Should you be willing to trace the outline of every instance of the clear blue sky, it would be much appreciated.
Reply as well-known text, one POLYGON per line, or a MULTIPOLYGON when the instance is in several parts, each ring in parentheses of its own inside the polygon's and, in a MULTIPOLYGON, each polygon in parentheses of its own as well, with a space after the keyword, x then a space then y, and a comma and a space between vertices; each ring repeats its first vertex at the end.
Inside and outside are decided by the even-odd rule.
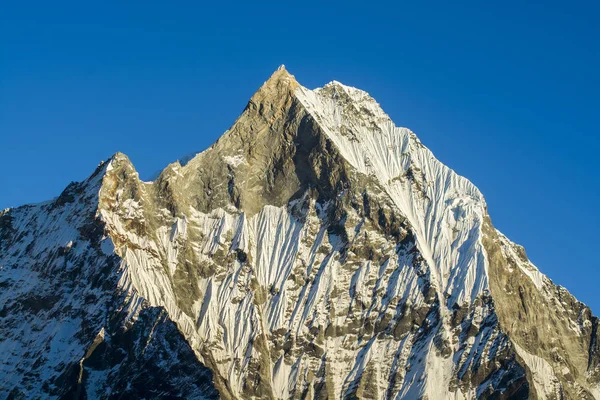
POLYGON ((131 1, 80 2, 2 1, 0 7, 0 208, 54 198, 71 180, 83 180, 101 160, 120 150, 128 155, 144 178, 185 154, 206 148, 231 125, 254 91, 283 62, 304 86, 318 87, 334 79, 369 91, 399 125, 411 128, 439 159, 474 182, 485 194, 495 226, 524 247, 541 270, 600 313, 600 265, 597 253, 600 224, 599 120, 600 112, 600 8, 598 1, 482 2, 391 2, 212 2, 208 8, 199 2, 131 1))

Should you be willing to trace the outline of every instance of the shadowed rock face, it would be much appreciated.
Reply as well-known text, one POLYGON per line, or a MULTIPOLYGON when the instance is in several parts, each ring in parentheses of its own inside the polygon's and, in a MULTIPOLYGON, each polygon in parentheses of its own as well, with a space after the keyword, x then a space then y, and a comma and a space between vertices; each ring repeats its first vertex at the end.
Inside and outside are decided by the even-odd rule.
POLYGON ((0 351, 7 355, 0 365, 0 397, 120 398, 221 398, 510 399, 600 399, 600 349, 597 318, 562 288, 556 286, 528 261, 523 250, 492 228, 482 194, 468 181, 440 163, 408 129, 397 128, 367 93, 333 82, 313 92, 303 87, 282 67, 254 95, 237 121, 215 144, 183 165, 170 164, 153 183, 142 182, 126 155, 116 154, 84 182, 71 184, 54 202, 3 211, 0 215, 0 351))

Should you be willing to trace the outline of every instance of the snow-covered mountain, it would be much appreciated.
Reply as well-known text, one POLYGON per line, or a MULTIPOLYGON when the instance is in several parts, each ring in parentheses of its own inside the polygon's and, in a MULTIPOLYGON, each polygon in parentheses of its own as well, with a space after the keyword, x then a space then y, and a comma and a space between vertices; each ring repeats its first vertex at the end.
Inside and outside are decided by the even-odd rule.
POLYGON ((335 399, 600 399, 600 348, 597 319, 587 307, 547 278, 526 258, 525 251, 493 228, 482 193, 470 182, 439 162, 409 129, 398 128, 367 93, 334 81, 316 90, 305 89, 282 67, 258 90, 234 125, 212 146, 183 165, 177 162, 168 166, 154 182, 143 182, 126 156, 119 153, 100 165, 86 181, 72 184, 53 202, 5 210, 0 213, 0 398, 114 398, 335 399))

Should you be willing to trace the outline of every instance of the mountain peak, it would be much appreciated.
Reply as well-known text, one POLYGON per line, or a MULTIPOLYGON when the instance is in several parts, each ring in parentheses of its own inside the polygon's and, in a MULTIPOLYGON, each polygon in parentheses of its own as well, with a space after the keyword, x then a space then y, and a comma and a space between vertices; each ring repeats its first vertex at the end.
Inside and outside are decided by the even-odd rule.
POLYGON ((160 392, 186 398, 369 398, 380 399, 449 398, 576 399, 600 400, 600 322, 587 307, 549 280, 528 260, 524 251, 494 229, 479 189, 436 159, 409 129, 397 127, 367 92, 334 81, 317 90, 306 89, 281 65, 258 90, 233 125, 213 146, 197 155, 185 166, 172 162, 153 183, 142 182, 127 156, 117 152, 83 183, 72 183, 52 205, 19 208, 0 213, 0 354, 10 354, 0 364, 0 398, 62 398, 74 393, 101 400, 117 393, 134 399, 160 392))
POLYGON ((277 68, 277 69, 263 85, 259 90, 259 92, 264 89, 270 89, 268 90, 277 89, 285 89, 290 92, 297 88, 299 85, 294 76, 287 71, 286 67, 283 64, 277 68))

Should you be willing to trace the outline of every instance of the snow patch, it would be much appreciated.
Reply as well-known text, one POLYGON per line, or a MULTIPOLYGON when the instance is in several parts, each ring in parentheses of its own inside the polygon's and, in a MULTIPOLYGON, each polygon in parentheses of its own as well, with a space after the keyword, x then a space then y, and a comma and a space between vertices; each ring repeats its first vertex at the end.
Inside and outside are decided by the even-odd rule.
POLYGON ((101 241, 101 243, 100 247, 103 254, 109 256, 113 254, 114 254, 115 248, 114 249, 114 244, 111 238, 107 237, 101 241))
POLYGON ((241 164, 245 162, 245 158, 243 156, 239 155, 234 155, 236 156, 223 156, 223 160, 230 166, 233 167, 237 167, 241 164))

